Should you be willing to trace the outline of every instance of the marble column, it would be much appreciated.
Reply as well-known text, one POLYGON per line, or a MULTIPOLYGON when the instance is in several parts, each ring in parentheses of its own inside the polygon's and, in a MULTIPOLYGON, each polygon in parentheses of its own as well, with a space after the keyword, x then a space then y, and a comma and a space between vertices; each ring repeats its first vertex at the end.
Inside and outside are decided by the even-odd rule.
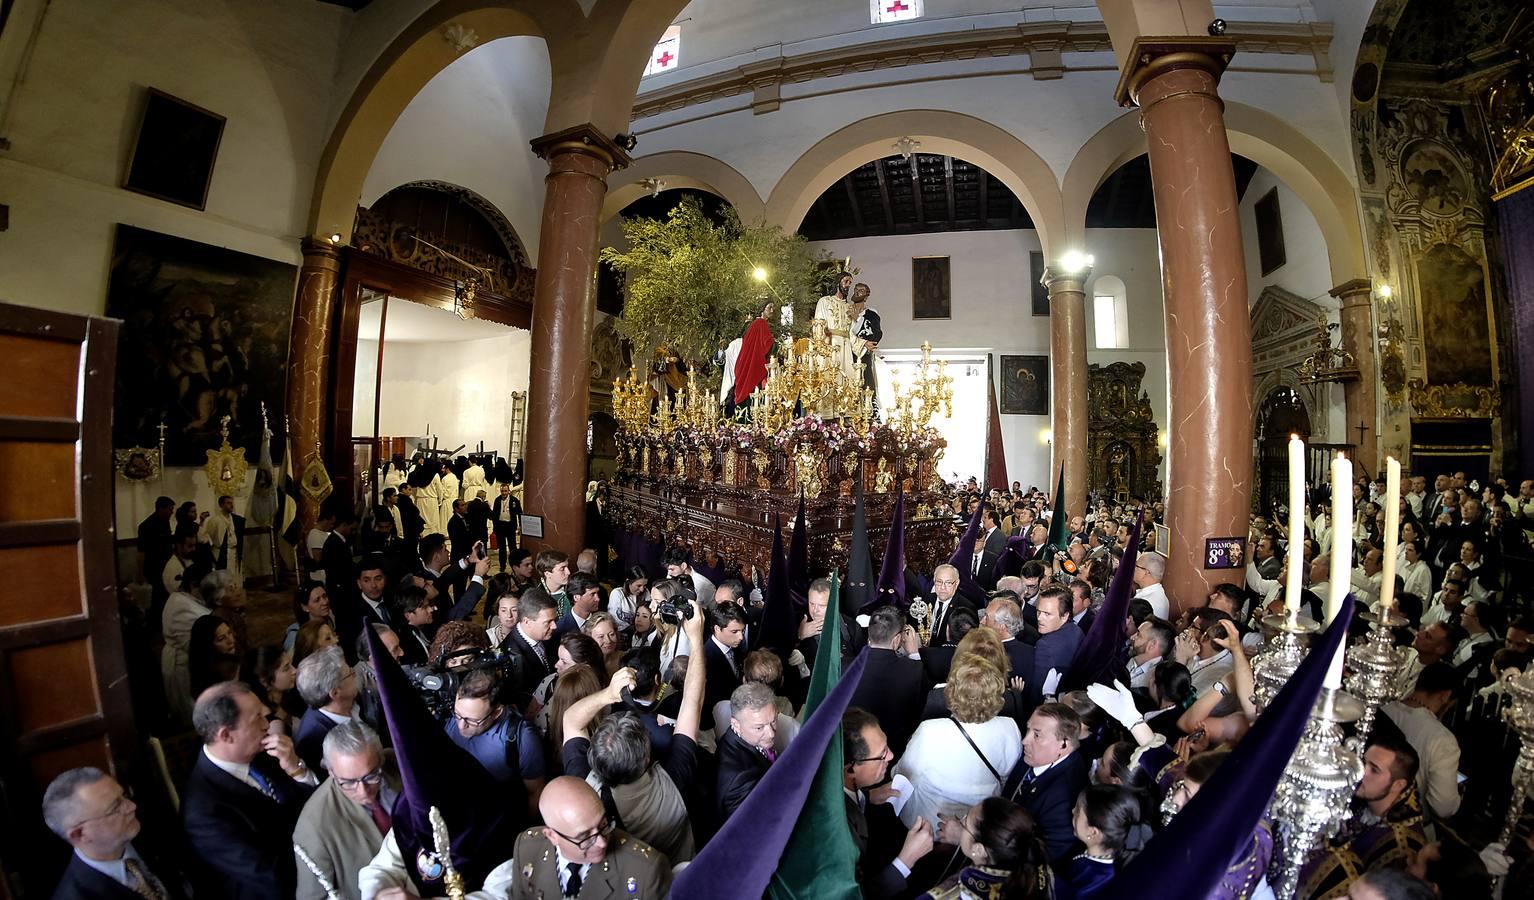
POLYGON ((591 125, 582 125, 533 140, 532 149, 548 163, 532 317, 532 347, 525 457, 526 468, 525 513, 543 517, 543 537, 525 543, 535 552, 544 548, 563 550, 573 558, 584 546, 584 490, 587 472, 587 428, 591 353, 600 216, 608 173, 630 162, 622 149, 591 125))
POLYGON ((1087 489, 1088 405, 1088 380, 1086 350, 1085 284, 1090 275, 1090 267, 1077 271, 1067 271, 1057 266, 1046 268, 1044 276, 1050 300, 1051 419, 1052 447, 1051 471, 1046 488, 1052 491, 1063 468, 1065 483, 1065 508, 1069 516, 1084 515, 1087 489))
POLYGON ((1211 585, 1240 578, 1237 572, 1204 569, 1206 538, 1241 538, 1248 535, 1253 467, 1252 363, 1246 275, 1232 162, 1217 85, 1235 47, 1219 39, 1188 36, 1164 39, 1138 38, 1128 56, 1119 86, 1119 102, 1138 104, 1147 141, 1156 209, 1163 279, 1169 385, 1167 524, 1170 530, 1165 585, 1173 610, 1202 605, 1211 585))
MULTIPOLYGON (((328 420, 332 331, 340 279, 341 260, 338 248, 325 239, 307 238, 302 243, 303 257, 294 304, 287 372, 287 405, 288 451, 294 454, 292 469, 295 478, 301 478, 306 467, 320 454, 318 447, 324 439, 328 420)), ((307 534, 317 518, 320 505, 301 493, 299 516, 302 534, 307 534)))
POLYGON ((1379 473, 1378 442, 1379 423, 1377 402, 1378 368, 1372 305, 1372 285, 1369 279, 1353 279, 1332 289, 1328 292, 1340 301, 1341 347, 1353 356, 1359 375, 1358 380, 1343 382, 1346 416, 1346 434, 1341 440, 1345 443, 1356 443, 1355 464, 1372 476, 1379 473), (1365 430, 1358 431, 1361 423, 1365 430))

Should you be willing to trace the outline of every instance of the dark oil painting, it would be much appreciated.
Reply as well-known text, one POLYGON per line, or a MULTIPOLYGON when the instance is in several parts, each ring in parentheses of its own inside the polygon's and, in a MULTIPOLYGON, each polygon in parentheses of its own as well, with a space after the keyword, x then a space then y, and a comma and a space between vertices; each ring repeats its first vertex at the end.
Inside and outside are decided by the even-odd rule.
POLYGON ((1001 383, 1000 412, 1004 414, 1049 415, 1050 382, 1049 356, 1002 355, 1000 359, 1001 383))

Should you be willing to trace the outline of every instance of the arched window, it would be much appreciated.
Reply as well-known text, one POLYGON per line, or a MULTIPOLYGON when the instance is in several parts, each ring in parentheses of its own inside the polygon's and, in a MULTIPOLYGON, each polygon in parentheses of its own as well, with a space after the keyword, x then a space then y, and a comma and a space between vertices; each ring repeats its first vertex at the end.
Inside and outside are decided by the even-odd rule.
POLYGON ((1128 319, 1126 286, 1120 278, 1110 275, 1102 275, 1095 278, 1092 285, 1093 303, 1093 323, 1096 348, 1100 350, 1127 348, 1128 319))

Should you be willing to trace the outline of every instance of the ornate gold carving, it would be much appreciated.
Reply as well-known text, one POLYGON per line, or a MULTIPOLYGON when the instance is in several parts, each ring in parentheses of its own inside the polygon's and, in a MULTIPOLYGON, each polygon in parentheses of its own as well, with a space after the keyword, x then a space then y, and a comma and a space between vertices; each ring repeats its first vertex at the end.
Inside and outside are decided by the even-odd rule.
POLYGON ((723 480, 725 484, 735 486, 737 479, 737 451, 733 448, 725 450, 723 465, 723 480))
POLYGON ((699 450, 699 461, 701 469, 700 477, 707 478, 711 475, 714 459, 713 451, 706 447, 699 450))
POLYGON ((875 493, 883 494, 888 492, 894 480, 895 474, 889 467, 887 458, 880 457, 876 473, 875 484, 875 493))
POLYGON ((115 467, 120 476, 131 481, 146 481, 159 477, 162 463, 160 450, 156 448, 135 447, 114 451, 114 461, 115 467))
POLYGON ((810 445, 801 445, 795 457, 796 481, 807 499, 819 499, 823 486, 820 475, 821 459, 817 448, 810 445))
POLYGON ((760 490, 770 490, 772 483, 770 477, 771 459, 767 452, 761 449, 753 449, 752 454, 752 459, 757 471, 757 485, 760 490))
POLYGON ((1418 415, 1429 418, 1488 418, 1500 415, 1501 409, 1500 390, 1496 387, 1463 384, 1429 385, 1418 379, 1408 381, 1410 403, 1418 415))
POLYGON ((388 221, 381 214, 359 208, 351 245, 362 252, 424 272, 457 281, 478 280, 484 290, 512 299, 531 302, 535 271, 509 258, 494 255, 440 236, 418 231, 412 227, 388 221), (418 235, 470 264, 465 264, 431 249, 415 239, 418 235))
POLYGON ((647 444, 643 447, 641 459, 641 476, 649 477, 650 471, 651 447, 647 444))
POLYGON ((1157 471, 1161 459, 1156 425, 1148 396, 1140 387, 1147 369, 1143 363, 1114 362, 1106 366, 1089 365, 1088 489, 1112 488, 1117 493, 1147 497, 1158 494, 1157 471))
MULTIPOLYGON (((244 487, 248 467, 243 449, 231 447, 228 439, 230 416, 224 415, 221 420, 222 446, 217 450, 208 450, 205 472, 216 496, 233 495, 244 487)), ((310 490, 310 471, 306 469, 303 480, 303 488, 317 501, 322 501, 330 492, 329 477, 325 476, 316 490, 323 490, 322 495, 310 490)), ((319 464, 321 476, 325 474, 317 455, 309 469, 319 464)))

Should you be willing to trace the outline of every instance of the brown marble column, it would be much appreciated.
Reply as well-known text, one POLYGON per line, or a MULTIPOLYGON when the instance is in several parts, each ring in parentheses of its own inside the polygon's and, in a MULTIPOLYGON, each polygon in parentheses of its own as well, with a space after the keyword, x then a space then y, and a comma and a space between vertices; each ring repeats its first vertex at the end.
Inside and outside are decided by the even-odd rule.
POLYGON ((1170 401, 1167 521, 1170 531, 1165 585, 1173 610, 1201 605, 1212 584, 1239 579, 1239 573, 1204 569, 1206 537, 1247 537, 1253 469, 1252 366, 1246 276, 1233 170, 1217 82, 1235 48, 1221 40, 1188 36, 1164 40, 1138 38, 1126 60, 1118 94, 1120 102, 1138 104, 1147 138, 1156 209, 1163 278, 1170 401))
POLYGON ((531 549, 559 549, 573 557, 584 547, 584 492, 587 470, 587 434, 591 346, 600 215, 608 173, 629 163, 626 153, 593 126, 583 125, 533 140, 532 149, 549 164, 541 229, 532 319, 532 343, 525 458, 526 472, 525 513, 543 517, 543 538, 526 542, 531 549))
MULTIPOLYGON (((294 304, 287 372, 287 402, 288 446, 294 457, 292 468, 295 478, 301 478, 305 469, 318 455, 317 445, 324 440, 328 405, 333 321, 340 279, 340 253, 329 241, 307 237, 303 242, 303 257, 294 304)), ((312 528, 320 506, 303 494, 298 517, 304 535, 312 528)))
POLYGON ((1352 355, 1359 374, 1358 380, 1343 382, 1346 416, 1346 432, 1342 439, 1343 443, 1356 443, 1355 464, 1372 476, 1379 473, 1378 442, 1379 420, 1377 402, 1378 368, 1372 305, 1372 283, 1367 279, 1354 279, 1331 289, 1329 293, 1340 300, 1341 347, 1352 355), (1361 434, 1359 424, 1365 427, 1361 434))
POLYGON ((1058 266, 1050 266, 1043 275, 1050 299, 1051 412, 1052 452, 1051 471, 1045 488, 1052 491, 1063 468, 1065 483, 1065 506, 1069 516, 1084 515, 1087 486, 1087 455, 1088 433, 1085 283, 1090 275, 1090 266, 1078 271, 1068 271, 1058 266))

